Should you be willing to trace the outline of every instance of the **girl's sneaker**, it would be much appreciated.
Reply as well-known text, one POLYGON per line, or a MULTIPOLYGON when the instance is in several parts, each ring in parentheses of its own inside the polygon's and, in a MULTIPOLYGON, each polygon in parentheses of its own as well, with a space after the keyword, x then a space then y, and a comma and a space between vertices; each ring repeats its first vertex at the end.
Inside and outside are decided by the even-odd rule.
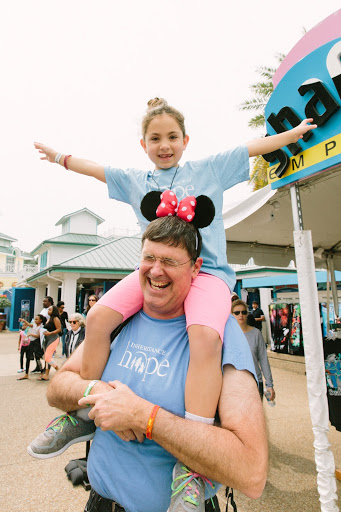
POLYGON ((24 371, 24 369, 20 369, 16 372, 19 373, 25 372, 24 371))
POLYGON ((67 448, 73 444, 84 441, 90 441, 94 436, 96 427, 93 421, 84 421, 82 418, 66 413, 56 418, 47 426, 46 430, 35 438, 27 448, 27 452, 33 457, 41 459, 45 459, 57 456, 67 450, 67 448))
POLYGON ((178 461, 175 466, 173 472, 173 482, 171 486, 173 493, 172 493, 170 506, 167 512, 205 512, 205 483, 209 484, 213 490, 215 485, 205 477, 190 470, 185 465, 178 461))

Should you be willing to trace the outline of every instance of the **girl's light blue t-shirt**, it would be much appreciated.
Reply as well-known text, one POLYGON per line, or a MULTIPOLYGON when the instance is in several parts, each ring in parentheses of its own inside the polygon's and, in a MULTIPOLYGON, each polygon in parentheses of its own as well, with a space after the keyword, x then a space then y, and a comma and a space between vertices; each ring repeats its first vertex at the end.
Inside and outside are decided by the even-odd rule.
POLYGON ((236 279, 234 270, 227 264, 225 231, 222 216, 223 200, 223 192, 235 185, 249 179, 249 158, 247 146, 240 146, 232 150, 209 157, 199 161, 190 161, 179 167, 166 170, 146 171, 131 169, 124 170, 110 167, 105 167, 105 175, 109 193, 109 197, 129 204, 133 207, 143 233, 149 222, 142 216, 140 209, 141 200, 149 191, 156 190, 162 191, 170 188, 174 176, 174 181, 172 187, 179 201, 188 196, 206 195, 212 200, 215 206, 215 217, 211 225, 201 230, 203 245, 201 255, 204 261, 201 270, 221 278, 229 287, 233 291, 236 279))

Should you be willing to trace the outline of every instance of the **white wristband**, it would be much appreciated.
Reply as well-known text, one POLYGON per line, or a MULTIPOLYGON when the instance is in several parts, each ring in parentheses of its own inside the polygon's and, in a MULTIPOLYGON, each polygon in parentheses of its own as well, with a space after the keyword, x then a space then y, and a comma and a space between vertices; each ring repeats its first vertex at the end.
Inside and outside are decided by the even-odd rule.
POLYGON ((61 157, 63 156, 62 153, 57 153, 55 157, 55 163, 59 164, 61 157))

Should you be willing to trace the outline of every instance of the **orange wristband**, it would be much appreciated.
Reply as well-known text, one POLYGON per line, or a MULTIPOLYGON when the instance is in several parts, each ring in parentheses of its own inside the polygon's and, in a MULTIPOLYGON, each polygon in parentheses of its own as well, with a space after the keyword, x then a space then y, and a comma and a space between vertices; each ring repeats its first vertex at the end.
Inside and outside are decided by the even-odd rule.
POLYGON ((152 431, 155 418, 160 406, 156 405, 155 404, 148 420, 146 431, 146 437, 151 440, 152 438, 152 431))

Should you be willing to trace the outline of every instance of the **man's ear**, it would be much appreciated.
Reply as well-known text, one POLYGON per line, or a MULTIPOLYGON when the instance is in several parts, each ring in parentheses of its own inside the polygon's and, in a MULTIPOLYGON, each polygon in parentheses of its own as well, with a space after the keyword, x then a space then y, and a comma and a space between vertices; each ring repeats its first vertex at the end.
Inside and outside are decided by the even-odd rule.
POLYGON ((140 139, 140 143, 145 152, 147 152, 147 149, 146 144, 144 140, 145 139, 140 139))
POLYGON ((199 257, 194 264, 192 270, 193 274, 192 275, 192 279, 194 279, 198 274, 200 270, 203 263, 203 258, 199 257))

